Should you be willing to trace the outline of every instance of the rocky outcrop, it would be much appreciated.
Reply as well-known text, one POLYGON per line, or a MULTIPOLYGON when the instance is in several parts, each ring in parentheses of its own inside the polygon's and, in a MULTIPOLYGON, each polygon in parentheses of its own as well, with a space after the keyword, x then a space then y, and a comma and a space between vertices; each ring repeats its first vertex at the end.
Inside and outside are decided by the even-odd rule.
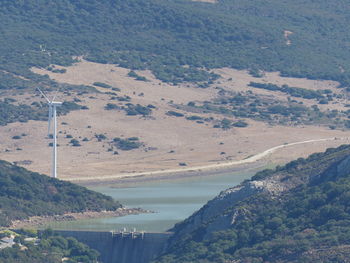
POLYGON ((324 174, 335 176, 342 176, 350 173, 350 150, 348 146, 342 151, 332 152, 332 150, 322 155, 323 161, 319 159, 317 155, 309 158, 307 161, 300 159, 285 166, 287 167, 277 169, 262 179, 246 181, 236 187, 230 188, 220 193, 217 197, 210 201, 204 206, 190 217, 177 225, 170 231, 175 232, 174 236, 170 239, 168 245, 171 246, 179 239, 187 235, 196 232, 200 232, 201 238, 206 238, 210 236, 212 232, 223 230, 228 228, 235 223, 237 217, 245 213, 243 208, 236 204, 251 196, 261 193, 266 193, 272 198, 278 198, 278 196, 302 184, 308 183, 320 178, 324 174), (332 172, 328 173, 331 168, 332 172))
MULTIPOLYGON (((230 218, 221 216, 228 207, 230 207, 241 200, 252 195, 265 190, 264 186, 258 185, 250 182, 246 182, 240 185, 226 190, 220 193, 217 197, 210 201, 198 211, 191 216, 183 222, 175 226, 171 231, 176 232, 176 235, 182 236, 186 234, 191 232, 199 227, 204 224, 215 221, 217 224, 212 224, 208 232, 209 232, 221 229, 223 227, 227 227, 231 223, 230 218)), ((174 241, 177 239, 174 237, 174 241)))

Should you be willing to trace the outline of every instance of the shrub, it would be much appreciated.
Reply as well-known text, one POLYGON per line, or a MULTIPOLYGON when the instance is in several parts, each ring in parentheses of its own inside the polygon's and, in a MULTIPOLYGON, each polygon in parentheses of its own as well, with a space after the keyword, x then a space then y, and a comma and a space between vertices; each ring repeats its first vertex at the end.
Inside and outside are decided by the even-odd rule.
POLYGON ((147 78, 144 77, 137 74, 135 71, 131 70, 128 74, 128 76, 133 78, 139 81, 147 81, 147 78))
POLYGON ((80 142, 76 139, 73 139, 69 142, 73 145, 71 146, 77 147, 81 146, 80 142))
POLYGON ((133 116, 137 115, 141 115, 146 116, 151 114, 152 113, 152 109, 148 107, 145 107, 139 104, 135 105, 128 103, 127 106, 128 107, 123 109, 126 111, 127 115, 133 116))
POLYGON ((249 124, 244 121, 240 120, 238 121, 233 123, 232 126, 237 127, 247 127, 248 125, 249 124))
POLYGON ((93 85, 96 86, 104 88, 110 89, 113 87, 105 83, 99 82, 94 82, 93 85))
POLYGON ((166 113, 168 116, 183 117, 184 115, 184 114, 174 111, 169 111, 166 113))
POLYGON ((106 110, 112 110, 119 109, 119 106, 115 104, 111 103, 107 103, 107 105, 105 107, 106 110))
POLYGON ((190 101, 192 102, 188 102, 187 106, 194 107, 196 106, 195 103, 196 102, 190 101))
POLYGON ((194 115, 192 116, 186 117, 187 120, 192 120, 193 121, 198 120, 202 120, 202 117, 194 115))
POLYGON ((228 119, 224 118, 221 122, 220 125, 221 123, 221 128, 224 129, 229 129, 232 125, 232 121, 231 121, 228 119))
POLYGON ((118 149, 126 151, 136 149, 141 147, 142 145, 141 141, 140 143, 137 137, 132 137, 127 139, 118 138, 114 138, 113 141, 115 145, 118 149))

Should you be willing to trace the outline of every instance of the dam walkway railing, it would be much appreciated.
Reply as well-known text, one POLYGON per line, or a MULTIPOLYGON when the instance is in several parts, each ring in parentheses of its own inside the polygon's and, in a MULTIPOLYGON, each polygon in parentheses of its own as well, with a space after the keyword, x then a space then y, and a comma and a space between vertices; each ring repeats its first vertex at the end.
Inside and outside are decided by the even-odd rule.
POLYGON ((131 230, 124 229, 120 231, 86 231, 54 230, 58 234, 67 237, 75 237, 77 240, 86 244, 100 253, 100 261, 104 263, 149 263, 156 257, 161 254, 168 240, 173 233, 167 232, 160 233, 131 230))

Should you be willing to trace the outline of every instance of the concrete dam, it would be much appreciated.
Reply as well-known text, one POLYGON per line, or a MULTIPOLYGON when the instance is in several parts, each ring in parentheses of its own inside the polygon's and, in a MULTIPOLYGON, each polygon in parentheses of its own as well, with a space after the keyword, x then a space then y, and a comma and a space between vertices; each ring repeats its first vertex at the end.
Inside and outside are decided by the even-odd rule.
POLYGON ((166 244, 166 242, 172 234, 171 232, 161 233, 135 232, 116 232, 86 231, 71 231, 55 230, 56 233, 65 237, 75 237, 77 240, 86 244, 100 253, 100 260, 104 263, 148 263, 162 252, 166 244))

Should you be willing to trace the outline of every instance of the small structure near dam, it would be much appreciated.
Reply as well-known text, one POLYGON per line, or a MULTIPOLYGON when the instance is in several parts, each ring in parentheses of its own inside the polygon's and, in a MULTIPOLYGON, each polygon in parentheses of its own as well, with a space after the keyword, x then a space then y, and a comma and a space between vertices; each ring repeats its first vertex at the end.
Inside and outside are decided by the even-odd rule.
POLYGON ((56 233, 65 237, 74 237, 79 241, 84 243, 96 250, 101 254, 100 259, 103 263, 148 263, 162 252, 166 244, 166 242, 172 234, 171 232, 159 233, 155 233, 131 231, 113 231, 109 232, 93 231, 73 231, 55 230, 56 233))

